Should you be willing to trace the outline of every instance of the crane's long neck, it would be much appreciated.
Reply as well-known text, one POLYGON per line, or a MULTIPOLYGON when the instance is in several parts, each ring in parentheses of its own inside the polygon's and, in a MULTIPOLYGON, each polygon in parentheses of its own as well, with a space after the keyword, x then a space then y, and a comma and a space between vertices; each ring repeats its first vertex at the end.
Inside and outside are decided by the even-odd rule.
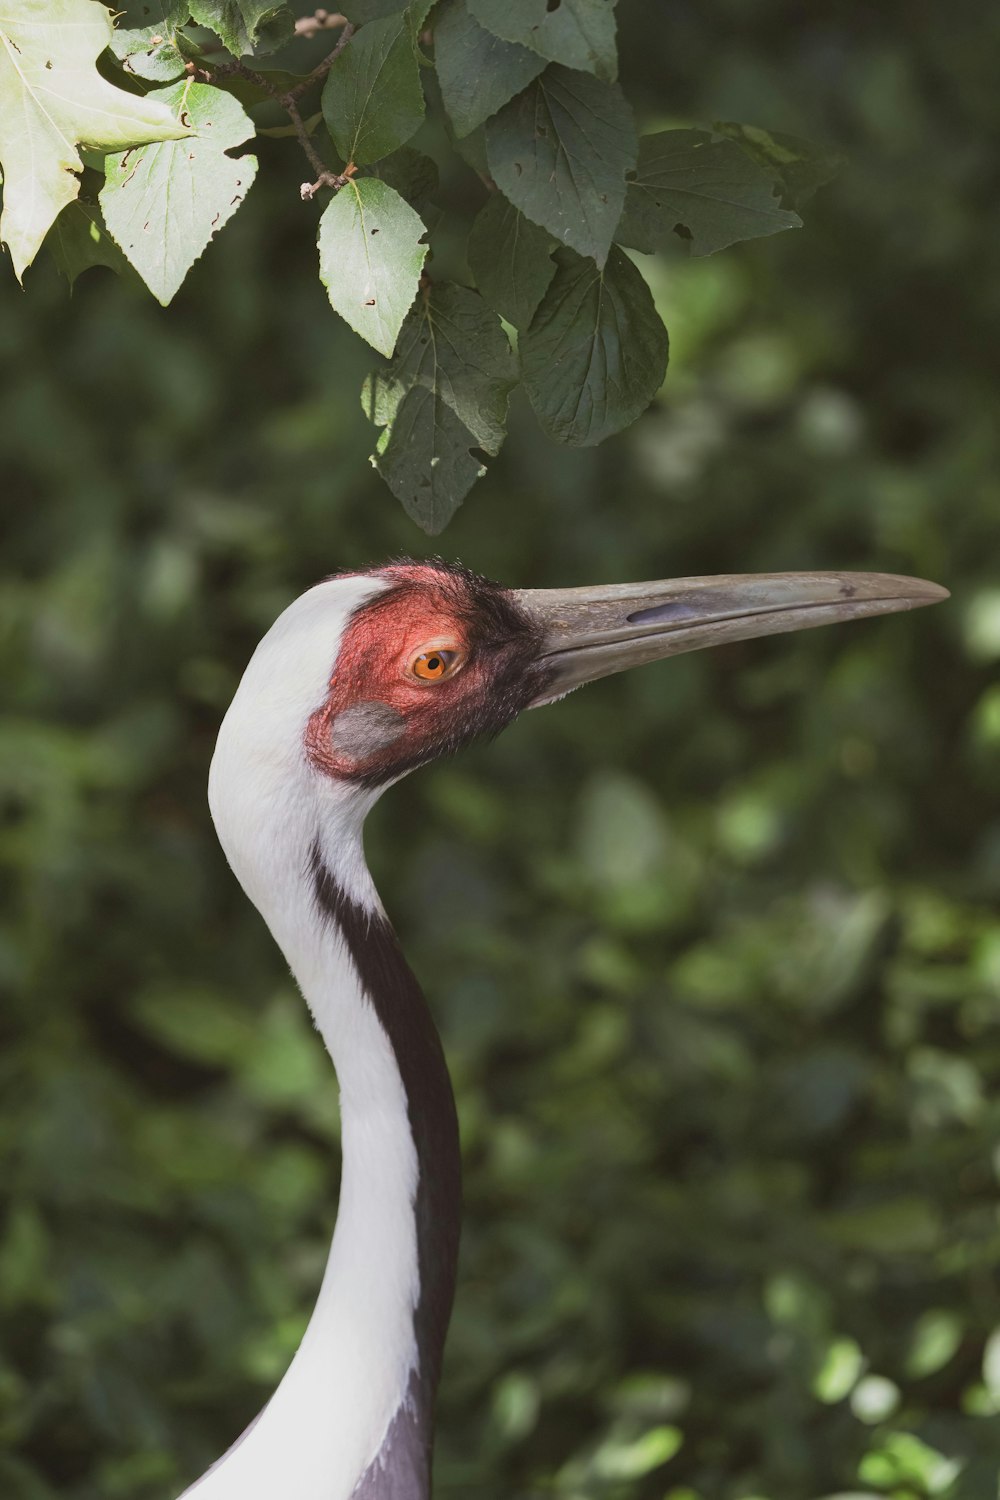
POLYGON ((340 1084, 343 1160, 338 1219, 320 1295, 300 1348, 273 1398, 235 1446, 192 1489, 193 1500, 422 1500, 429 1496, 432 1408, 453 1292, 461 1207, 458 1134, 453 1097, 439 1040, 429 1012, 375 893, 361 852, 360 825, 365 808, 346 807, 335 790, 298 784, 251 806, 244 782, 223 786, 224 759, 213 792, 213 811, 230 861, 286 955, 332 1058, 340 1084))

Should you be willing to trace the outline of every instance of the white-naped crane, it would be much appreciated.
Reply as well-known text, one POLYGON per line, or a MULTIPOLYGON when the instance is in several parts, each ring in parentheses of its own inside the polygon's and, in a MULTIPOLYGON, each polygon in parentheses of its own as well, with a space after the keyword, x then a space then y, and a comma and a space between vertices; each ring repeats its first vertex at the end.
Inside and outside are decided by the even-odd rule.
POLYGON ((300 1346, 273 1397, 242 1436, 186 1493, 196 1500, 429 1500, 433 1407, 454 1290, 461 1198, 458 1124, 438 1033, 372 884, 361 847, 364 818, 386 787, 426 762, 504 728, 524 709, 551 703, 582 684, 635 665, 718 644, 919 607, 948 597, 944 588, 912 578, 864 573, 795 573, 685 578, 662 582, 551 590, 510 590, 451 564, 400 563, 331 578, 310 589, 287 608, 259 643, 223 723, 210 773, 210 807, 226 857, 291 967, 334 1064, 340 1085, 343 1157, 338 1219, 318 1300, 300 1346))

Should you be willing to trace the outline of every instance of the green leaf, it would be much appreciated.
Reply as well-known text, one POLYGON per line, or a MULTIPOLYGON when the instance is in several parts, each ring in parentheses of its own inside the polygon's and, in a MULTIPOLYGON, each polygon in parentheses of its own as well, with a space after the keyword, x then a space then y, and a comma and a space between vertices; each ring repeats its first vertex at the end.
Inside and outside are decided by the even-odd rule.
POLYGON ((554 6, 551 0, 469 0, 469 8, 478 21, 497 37, 529 47, 548 60, 613 81, 617 75, 617 56, 614 0, 558 0, 554 6))
POLYGON ((20 0, 0 22, 0 162, 5 182, 0 238, 7 244, 19 281, 60 211, 77 197, 82 164, 78 144, 116 150, 135 143, 186 136, 188 131, 161 101, 128 93, 105 80, 96 69, 96 58, 112 43, 111 15, 92 0, 20 0))
POLYGON ((322 97, 322 107, 330 134, 343 160, 359 165, 376 161, 397 149, 418 129, 424 117, 425 105, 411 29, 406 15, 402 14, 364 26, 349 42, 329 70, 322 97))
POLYGON ((503 40, 480 26, 470 13, 464 0, 444 0, 437 10, 434 31, 434 56, 444 104, 457 136, 465 137, 529 84, 545 67, 545 59, 529 49, 503 40))
POLYGON ((96 206, 82 203, 78 200, 67 205, 57 218, 45 241, 59 270, 66 276, 71 286, 82 272, 92 267, 105 266, 120 275, 134 276, 133 272, 121 250, 107 232, 96 206))
POLYGON ((798 210, 813 197, 818 188, 830 181, 844 166, 845 156, 829 148, 784 132, 770 132, 754 126, 729 122, 717 122, 712 127, 716 133, 736 142, 766 171, 779 183, 783 200, 790 208, 798 210))
POLYGON ((255 156, 230 157, 227 153, 254 135, 254 125, 238 102, 220 89, 186 80, 152 95, 193 128, 197 136, 182 141, 140 147, 106 159, 106 184, 98 196, 107 228, 158 300, 165 306, 177 291, 194 261, 200 256, 215 233, 233 216, 256 177, 257 163, 255 156))
POLYGON ((115 29, 110 48, 127 71, 144 80, 165 83, 178 78, 185 70, 185 58, 175 41, 175 32, 187 22, 189 15, 187 0, 162 0, 157 4, 150 0, 131 0, 115 14, 115 29))
POLYGON ((615 247, 602 271, 591 261, 564 249, 556 253, 557 272, 528 330, 521 335, 520 346, 524 383, 535 414, 546 433, 557 441, 576 446, 594 445, 631 424, 646 408, 663 381, 668 359, 668 338, 644 279, 626 255, 615 247))
POLYGON ((437 284, 419 297, 403 326, 392 365, 369 378, 362 398, 371 421, 386 428, 372 461, 413 519, 428 532, 440 532, 484 468, 480 458, 469 453, 474 446, 496 455, 504 438, 509 393, 517 378, 516 362, 498 321, 477 293, 450 283, 437 284))
POLYGON ((621 215, 626 189, 626 172, 635 166, 638 146, 630 110, 619 88, 578 71, 552 66, 486 124, 487 154, 491 175, 503 192, 528 218, 552 232, 561 241, 603 265, 621 215))
POLYGON ((483 179, 489 179, 489 165, 486 154, 485 129, 481 126, 463 138, 454 137, 453 143, 457 153, 467 165, 483 179))
POLYGON ((468 240, 468 261, 478 288, 488 303, 510 323, 519 329, 526 328, 556 272, 552 254, 556 244, 548 232, 531 223, 501 193, 492 194, 474 221, 468 240))
POLYGON ((688 242, 692 256, 708 255, 739 241, 802 226, 798 215, 780 207, 774 193, 774 178, 754 163, 741 148, 729 140, 714 140, 707 133, 695 130, 671 130, 644 137, 639 144, 639 158, 635 177, 629 182, 624 215, 615 237, 621 242, 648 254, 666 245, 678 234, 688 242))
POLYGON ((273 50, 289 39, 294 31, 294 18, 287 5, 268 0, 190 0, 191 15, 198 24, 206 26, 218 35, 227 49, 236 57, 273 50))
POLYGON ((393 421, 380 440, 372 463, 411 518, 429 535, 442 531, 477 479, 486 473, 485 465, 474 453, 476 438, 437 392, 418 386, 409 391, 399 405, 393 421))
POLYGON ((357 333, 384 355, 391 356, 403 321, 417 292, 420 273, 427 254, 427 245, 421 242, 426 228, 418 215, 392 187, 374 177, 350 180, 331 201, 321 217, 318 236, 321 281, 327 288, 331 304, 357 333))

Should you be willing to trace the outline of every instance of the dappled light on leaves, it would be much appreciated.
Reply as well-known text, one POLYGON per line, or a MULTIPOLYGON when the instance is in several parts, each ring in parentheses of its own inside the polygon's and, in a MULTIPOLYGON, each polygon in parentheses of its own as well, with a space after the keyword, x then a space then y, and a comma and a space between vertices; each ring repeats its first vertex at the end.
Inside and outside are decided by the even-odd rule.
MULTIPOLYGON (((676 129, 639 138, 630 99, 618 82, 619 29, 614 0, 349 0, 342 10, 301 15, 273 0, 130 0, 109 28, 96 0, 59 0, 17 65, 0 74, 12 119, 27 100, 30 136, 46 91, 47 37, 58 43, 67 137, 84 143, 87 174, 79 207, 52 222, 78 192, 79 151, 35 142, 44 168, 31 196, 23 191, 23 132, 0 133, 0 164, 7 156, 6 234, 20 276, 47 235, 52 258, 71 284, 93 266, 122 273, 127 262, 164 306, 176 299, 208 245, 233 220, 257 174, 258 156, 239 150, 256 135, 268 146, 259 159, 285 190, 280 217, 293 235, 311 237, 318 207, 319 275, 333 310, 380 355, 400 363, 396 340, 419 285, 474 282, 493 328, 449 351, 448 381, 399 396, 400 424, 380 437, 374 465, 412 519, 429 532, 442 530, 499 447, 506 418, 483 438, 461 392, 481 386, 475 351, 480 337, 497 350, 503 323, 523 337, 525 390, 548 438, 573 445, 599 442, 637 419, 657 396, 665 369, 666 334, 648 291, 663 273, 658 266, 629 269, 615 244, 667 256, 683 238, 695 257, 799 225, 796 208, 836 171, 838 154, 762 126, 726 122, 714 133, 676 129), (77 119, 85 90, 97 90, 122 118, 103 134, 77 119), (593 265, 568 278, 587 287, 583 300, 566 299, 566 262, 552 259, 558 246, 593 265), (86 35, 69 27, 80 5, 89 19, 86 35)), ((14 28, 6 62, 19 55, 14 28)))

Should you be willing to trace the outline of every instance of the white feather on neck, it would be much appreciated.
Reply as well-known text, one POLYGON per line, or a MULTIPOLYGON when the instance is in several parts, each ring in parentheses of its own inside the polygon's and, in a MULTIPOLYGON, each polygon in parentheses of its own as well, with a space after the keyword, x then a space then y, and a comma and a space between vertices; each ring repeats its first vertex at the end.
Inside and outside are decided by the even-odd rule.
POLYGON ((302 741, 308 717, 323 701, 346 623, 354 610, 386 585, 378 579, 351 577, 320 584, 290 605, 257 647, 224 721, 210 772, 209 801, 221 844, 246 893, 264 917, 294 974, 335 1065, 341 1092, 343 1168, 336 1232, 316 1307, 299 1349, 275 1394, 243 1438, 187 1492, 196 1500, 347 1500, 379 1449, 406 1390, 417 1357, 412 1316, 419 1289, 417 1240, 413 1209, 418 1167, 403 1086, 389 1041, 365 995, 341 939, 315 906, 310 854, 316 839, 329 872, 353 900, 373 911, 382 910, 363 858, 362 823, 378 793, 325 779, 306 759, 302 741))

